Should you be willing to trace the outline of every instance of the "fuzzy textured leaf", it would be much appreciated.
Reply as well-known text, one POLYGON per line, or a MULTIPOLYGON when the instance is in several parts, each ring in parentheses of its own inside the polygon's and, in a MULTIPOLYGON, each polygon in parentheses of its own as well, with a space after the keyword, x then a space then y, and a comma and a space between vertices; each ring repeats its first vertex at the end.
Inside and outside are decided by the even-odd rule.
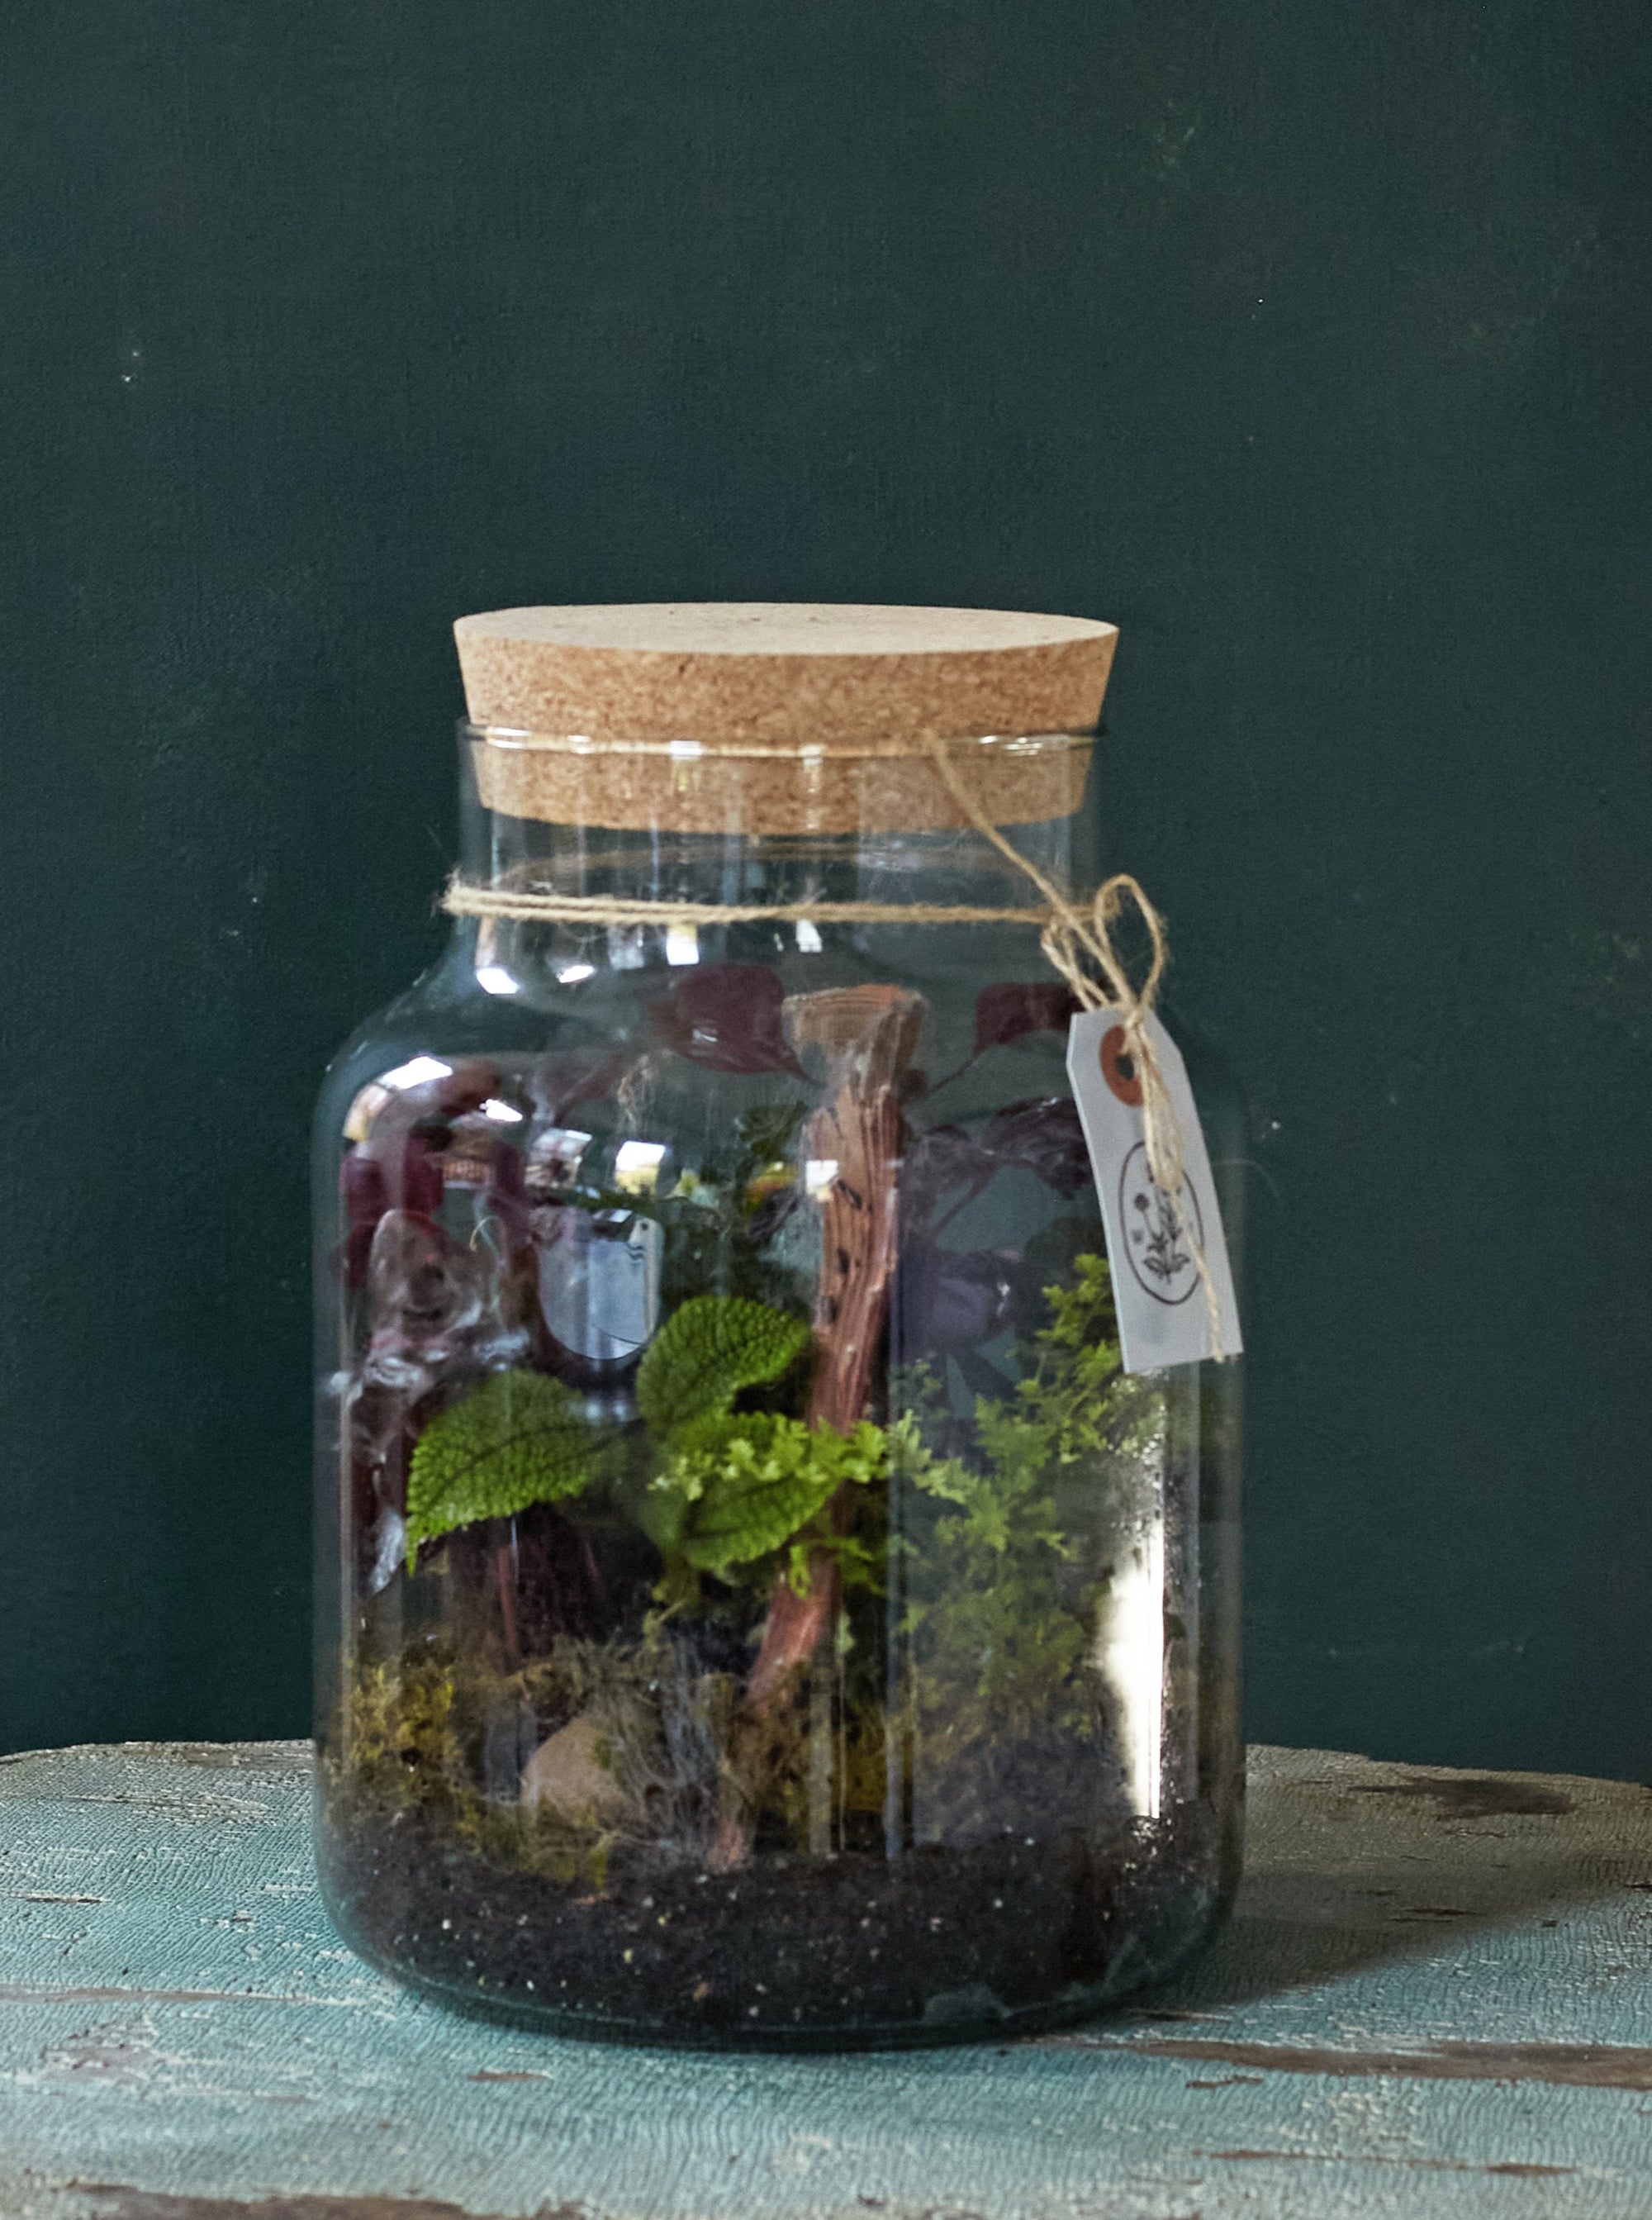
POLYGON ((461 1401, 434 1418, 421 1436, 409 1463, 406 1535, 410 1564, 420 1543, 482 1518, 511 1516, 535 1503, 551 1502, 578 1492, 592 1476, 594 1437, 562 1383, 533 1372, 509 1371, 496 1375, 461 1401))
POLYGON ((883 1470, 888 1455, 882 1431, 864 1420, 849 1436, 773 1413, 705 1417, 683 1431, 676 1453, 655 1487, 676 1496, 683 1507, 675 1547, 695 1568, 717 1574, 764 1556, 787 1543, 825 1507, 845 1481, 869 1482, 883 1470))
POLYGON ((682 1303, 660 1331, 642 1360, 635 1382, 638 1407, 647 1425, 657 1434, 670 1436, 693 1421, 728 1410, 739 1392, 778 1380, 800 1357, 812 1338, 807 1323, 764 1304, 736 1296, 695 1296, 682 1303))

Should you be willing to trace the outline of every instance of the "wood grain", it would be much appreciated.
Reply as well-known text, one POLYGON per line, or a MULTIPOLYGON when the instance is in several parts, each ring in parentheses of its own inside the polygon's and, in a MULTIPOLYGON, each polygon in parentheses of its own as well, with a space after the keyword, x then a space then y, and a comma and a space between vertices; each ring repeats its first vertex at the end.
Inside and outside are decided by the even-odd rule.
POLYGON ((310 1877, 305 1745, 80 1749, 0 1761, 0 2214, 55 2220, 452 2220, 456 2214, 570 2220, 1641 2220, 1652 2207, 1651 1794, 1626 1784, 1390 1767, 1337 1754, 1253 1750, 1251 1868, 1231 1927, 1201 1967, 1138 2008, 1075 2037, 881 2057, 732 2059, 553 2043, 456 2019, 403 1994, 354 1961, 326 1924, 310 1877))

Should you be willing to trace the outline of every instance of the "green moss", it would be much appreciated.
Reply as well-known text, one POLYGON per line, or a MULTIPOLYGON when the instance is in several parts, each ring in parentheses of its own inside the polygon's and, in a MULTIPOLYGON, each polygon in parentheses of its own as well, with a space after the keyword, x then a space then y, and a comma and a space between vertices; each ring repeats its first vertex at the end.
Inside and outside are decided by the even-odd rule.
POLYGON ((464 1780, 465 1755, 455 1715, 455 1671, 449 1662, 434 1657, 364 1663, 347 1699, 337 1740, 342 1765, 377 1799, 398 1809, 436 1796, 446 1801, 446 1785, 464 1780))

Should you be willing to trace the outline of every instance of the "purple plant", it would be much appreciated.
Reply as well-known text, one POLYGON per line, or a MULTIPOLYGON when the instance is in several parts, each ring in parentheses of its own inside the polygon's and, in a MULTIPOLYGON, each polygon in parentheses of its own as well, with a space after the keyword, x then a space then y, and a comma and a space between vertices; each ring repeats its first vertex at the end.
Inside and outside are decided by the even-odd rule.
POLYGON ((1067 986, 1057 980, 1032 982, 1001 982, 988 986, 976 997, 975 1054, 977 1057, 989 1048, 1009 1044, 1032 1032, 1044 1030, 1065 1032, 1081 1007, 1067 986))
POLYGON ((721 963, 686 967, 673 982, 666 995, 651 1006, 649 1015, 658 1037, 678 1055, 708 1069, 739 1075, 779 1071, 802 1078, 802 1068, 785 1037, 782 1013, 784 989, 778 975, 764 965, 721 963))
POLYGON ((1076 1194, 1093 1176, 1090 1160, 1076 1107, 1069 1097, 1031 1098, 1004 1107, 988 1122, 980 1137, 980 1145, 1001 1167, 1017 1166, 1029 1170, 1065 1198, 1076 1194))

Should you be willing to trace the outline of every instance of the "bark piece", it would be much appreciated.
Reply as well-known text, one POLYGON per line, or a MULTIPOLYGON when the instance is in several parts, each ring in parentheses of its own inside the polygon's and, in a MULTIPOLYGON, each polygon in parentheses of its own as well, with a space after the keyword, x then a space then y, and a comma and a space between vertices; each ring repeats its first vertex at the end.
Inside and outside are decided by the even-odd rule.
MULTIPOLYGON (((846 1432, 863 1417, 887 1309, 898 1245, 897 1169, 902 1141, 898 1082, 915 1054, 926 1006, 920 995, 891 985, 870 984, 790 998, 784 1007, 788 1033, 796 1048, 824 1047, 831 1060, 833 1098, 808 1121, 807 1144, 811 1161, 835 1167, 821 1200, 822 1263, 814 1320, 818 1361, 807 1419, 846 1432)), ((822 1554, 813 1561, 807 1588, 801 1596, 786 1580, 777 1584, 748 1690, 749 1701, 761 1709, 811 1653, 832 1617, 837 1586, 831 1561, 822 1554)), ((839 1518, 846 1506, 839 1498, 828 1514, 839 1518)))

